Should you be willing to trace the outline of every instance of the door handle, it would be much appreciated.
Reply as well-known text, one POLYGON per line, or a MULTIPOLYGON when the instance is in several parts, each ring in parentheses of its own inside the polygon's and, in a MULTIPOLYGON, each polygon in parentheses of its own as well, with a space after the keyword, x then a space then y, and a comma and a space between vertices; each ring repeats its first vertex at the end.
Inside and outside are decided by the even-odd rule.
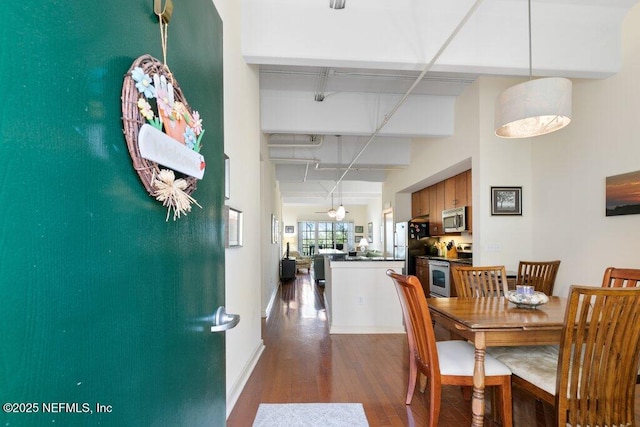
POLYGON ((220 306, 213 315, 206 316, 194 319, 190 323, 190 328, 192 331, 203 332, 207 331, 210 332, 224 332, 237 326, 240 321, 240 315, 236 314, 227 314, 224 306, 220 306))

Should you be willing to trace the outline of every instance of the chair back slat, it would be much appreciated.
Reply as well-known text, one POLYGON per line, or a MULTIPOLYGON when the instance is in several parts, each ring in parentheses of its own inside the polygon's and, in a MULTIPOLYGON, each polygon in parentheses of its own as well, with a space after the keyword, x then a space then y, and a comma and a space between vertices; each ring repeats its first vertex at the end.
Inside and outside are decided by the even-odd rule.
POLYGON ((561 261, 557 260, 552 261, 544 261, 540 262, 528 261, 520 261, 519 264, 516 279, 516 285, 525 285, 534 286, 535 291, 539 291, 548 295, 552 295, 559 266, 561 261))
POLYGON ((571 286, 563 334, 561 342, 557 375, 556 403, 558 426, 597 425, 634 425, 634 396, 637 370, 640 359, 640 288, 616 288, 571 286))
POLYGON ((616 268, 610 267, 605 270, 602 286, 605 287, 640 287, 640 269, 616 268))
POLYGON ((508 290, 508 285, 506 275, 506 270, 504 266, 488 266, 484 267, 466 266, 452 266, 452 276, 458 297, 481 297, 504 296, 508 290))

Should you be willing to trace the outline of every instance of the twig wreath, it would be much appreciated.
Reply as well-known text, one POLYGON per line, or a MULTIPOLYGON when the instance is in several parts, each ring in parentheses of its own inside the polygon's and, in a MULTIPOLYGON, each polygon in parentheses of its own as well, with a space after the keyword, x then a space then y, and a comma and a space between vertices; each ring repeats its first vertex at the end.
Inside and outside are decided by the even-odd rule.
POLYGON ((150 55, 142 55, 134 61, 124 78, 122 92, 123 130, 134 168, 148 193, 167 207, 167 222, 172 211, 174 221, 191 211, 192 204, 201 207, 191 195, 196 190, 198 177, 202 177, 205 166, 204 157, 199 154, 204 131, 199 113, 191 110, 177 82, 166 64, 166 36, 167 24, 159 14, 160 28, 164 57, 164 64, 150 55), (189 163, 188 167, 175 172, 171 166, 179 163, 189 163), (160 140, 162 140, 162 147, 154 147, 160 140), (170 140, 163 135, 157 136, 160 131, 168 136, 170 140), (164 156, 159 156, 157 152, 163 152, 164 156), (161 169, 158 162, 166 166, 161 169), (144 139, 147 134, 154 135, 144 139))

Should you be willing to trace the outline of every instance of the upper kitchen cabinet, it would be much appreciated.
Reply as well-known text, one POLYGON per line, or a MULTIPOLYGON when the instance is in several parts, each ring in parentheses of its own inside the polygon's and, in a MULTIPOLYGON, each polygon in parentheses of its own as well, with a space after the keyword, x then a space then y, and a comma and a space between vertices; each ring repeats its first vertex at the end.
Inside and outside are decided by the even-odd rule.
POLYGON ((428 187, 419 191, 412 193, 412 217, 414 218, 430 214, 430 196, 428 187))
POLYGON ((416 192, 412 193, 412 199, 411 209, 413 218, 429 214, 429 231, 431 236, 439 236, 444 234, 442 223, 442 210, 466 206, 467 208, 467 230, 471 232, 472 198, 471 186, 472 182, 471 169, 467 171, 416 192))
POLYGON ((442 181, 432 186, 428 187, 430 198, 430 211, 429 218, 430 236, 436 236, 444 234, 442 224, 442 212, 444 209, 445 187, 445 181, 442 181))
POLYGON ((444 181, 445 185, 444 209, 449 209, 466 206, 470 204, 468 190, 468 181, 470 181, 470 171, 466 171, 444 181))

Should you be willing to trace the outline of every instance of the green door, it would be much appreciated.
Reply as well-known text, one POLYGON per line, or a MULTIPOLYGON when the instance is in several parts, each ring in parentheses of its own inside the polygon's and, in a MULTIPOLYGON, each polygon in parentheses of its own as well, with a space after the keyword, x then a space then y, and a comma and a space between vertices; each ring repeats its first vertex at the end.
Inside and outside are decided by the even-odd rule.
POLYGON ((0 295, 0 402, 4 404, 0 417, 0 426, 63 426, 86 425, 119 426, 219 426, 225 424, 225 335, 194 326, 192 320, 212 314, 224 303, 223 176, 222 24, 211 0, 175 1, 168 33, 167 62, 191 108, 199 111, 206 131, 201 144, 208 168, 193 195, 203 209, 196 207, 185 217, 165 222, 166 209, 146 192, 132 166, 122 130, 121 97, 123 78, 135 58, 148 53, 162 61, 161 39, 152 0, 55 0, 0 1, 0 295))

